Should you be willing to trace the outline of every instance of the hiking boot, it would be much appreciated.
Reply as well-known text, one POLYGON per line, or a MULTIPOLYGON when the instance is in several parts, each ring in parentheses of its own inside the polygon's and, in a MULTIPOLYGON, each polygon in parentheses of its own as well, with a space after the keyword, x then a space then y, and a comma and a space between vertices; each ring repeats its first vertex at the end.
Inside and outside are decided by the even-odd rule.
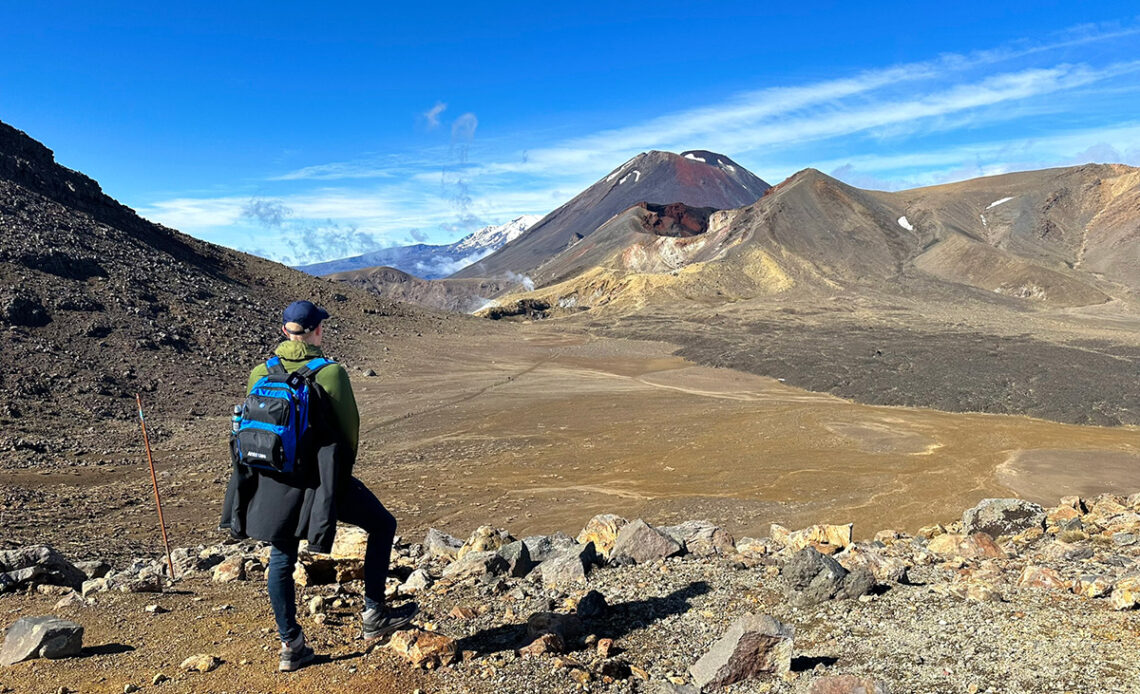
POLYGON ((284 672, 293 672, 314 660, 315 652, 308 645, 302 632, 293 642, 283 642, 280 654, 279 671, 284 672))
POLYGON ((385 637, 405 626, 418 614, 418 605, 412 601, 393 608, 384 606, 367 610, 362 614, 363 626, 363 636, 366 641, 385 637))

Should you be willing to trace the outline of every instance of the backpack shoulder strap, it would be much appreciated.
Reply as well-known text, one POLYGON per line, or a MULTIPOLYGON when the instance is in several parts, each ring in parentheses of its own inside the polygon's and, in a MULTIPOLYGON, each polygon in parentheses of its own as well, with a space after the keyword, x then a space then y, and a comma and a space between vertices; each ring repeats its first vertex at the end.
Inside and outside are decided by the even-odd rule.
POLYGON ((334 364, 336 362, 323 358, 319 357, 311 360, 294 372, 307 379, 313 378, 320 370, 327 366, 334 364))
POLYGON ((276 356, 272 356, 265 364, 269 374, 276 374, 278 375, 287 373, 285 368, 281 364, 280 358, 276 356))

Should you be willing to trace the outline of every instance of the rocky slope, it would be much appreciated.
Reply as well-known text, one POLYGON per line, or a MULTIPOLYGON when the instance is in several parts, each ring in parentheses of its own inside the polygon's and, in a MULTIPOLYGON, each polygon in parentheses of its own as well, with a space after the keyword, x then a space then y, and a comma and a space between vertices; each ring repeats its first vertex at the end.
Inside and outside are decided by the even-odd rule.
POLYGON ((595 516, 575 538, 561 534, 516 539, 500 528, 479 527, 466 542, 433 529, 421 543, 398 542, 389 590, 393 600, 416 599, 424 608, 413 629, 397 633, 382 647, 357 640, 364 536, 344 527, 330 556, 303 554, 297 573, 304 629, 324 657, 294 676, 275 676, 271 621, 261 588, 268 548, 248 541, 176 550, 176 589, 159 594, 170 583, 164 560, 140 560, 122 568, 91 561, 76 567, 46 547, 0 553, 0 623, 13 627, 2 653, 34 659, 0 668, 0 691, 128 691, 143 684, 172 691, 229 692, 236 686, 309 692, 332 686, 383 691, 494 692, 811 692, 1135 692, 1140 673, 1135 656, 1140 637, 1140 496, 1106 495, 1089 500, 1071 497, 1048 509, 1016 499, 987 499, 952 522, 921 529, 914 537, 889 529, 857 542, 851 525, 814 526, 793 532, 774 525, 768 538, 735 540, 722 529, 699 521, 661 528, 611 515, 595 516), (18 619, 47 613, 85 630, 78 657, 36 661, 37 642, 18 619))
POLYGON ((0 122, 0 325, 4 332, 5 369, 0 370, 0 448, 5 466, 43 465, 64 458, 75 464, 97 459, 113 447, 120 428, 134 438, 134 394, 140 391, 150 411, 167 415, 167 421, 191 422, 204 415, 225 413, 252 363, 268 354, 279 337, 276 333, 281 308, 299 297, 327 306, 333 316, 329 326, 346 364, 360 366, 374 338, 404 332, 449 330, 448 318, 418 311, 346 286, 336 285, 261 259, 208 244, 147 221, 103 193, 96 182, 55 162, 51 151, 22 132, 0 122))

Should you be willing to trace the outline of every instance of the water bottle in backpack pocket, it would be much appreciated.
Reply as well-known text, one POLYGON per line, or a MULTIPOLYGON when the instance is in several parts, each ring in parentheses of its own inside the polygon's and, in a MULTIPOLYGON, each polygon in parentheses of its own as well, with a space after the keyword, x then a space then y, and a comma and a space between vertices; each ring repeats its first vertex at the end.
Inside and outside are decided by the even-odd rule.
POLYGON ((317 371, 334 362, 321 358, 313 359, 292 373, 287 372, 276 356, 266 362, 268 373, 256 382, 240 409, 240 414, 235 410, 233 434, 236 454, 241 463, 251 468, 292 475, 296 471, 304 454, 310 428, 311 409, 318 406, 320 395, 314 380, 317 371))

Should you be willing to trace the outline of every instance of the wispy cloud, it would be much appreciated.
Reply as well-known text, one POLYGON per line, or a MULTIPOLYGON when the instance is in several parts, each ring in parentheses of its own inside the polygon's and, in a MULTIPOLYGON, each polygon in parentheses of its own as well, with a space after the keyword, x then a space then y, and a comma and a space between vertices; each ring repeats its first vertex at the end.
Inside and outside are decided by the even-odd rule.
MULTIPOLYGON (((544 214, 636 153, 650 149, 710 149, 723 152, 772 182, 810 165, 834 173, 859 186, 897 188, 1022 168, 1074 163, 1088 157, 1139 163, 1140 126, 1127 106, 1140 92, 1140 61, 1118 46, 1131 44, 1140 26, 1077 26, 1041 42, 1026 40, 970 54, 949 55, 800 84, 779 85, 730 94, 713 103, 679 109, 639 122, 553 140, 544 136, 538 123, 530 133, 496 133, 471 112, 461 113, 430 146, 401 152, 364 155, 354 160, 313 164, 275 175, 259 185, 289 187, 288 193, 253 199, 240 195, 206 198, 181 197, 157 202, 141 212, 172 226, 209 233, 254 224, 284 231, 289 225, 335 224, 354 229, 378 243, 395 243, 409 238, 447 242, 482 224, 504 221, 523 213, 544 214), (1072 62, 1073 48, 1116 42, 1117 50, 1081 50, 1082 62, 1072 62)), ((421 115, 428 131, 441 129, 448 106, 441 101, 421 115)))
POLYGON ((434 106, 422 114, 428 131, 437 128, 440 124, 440 117, 447 107, 447 103, 437 102, 434 106))

